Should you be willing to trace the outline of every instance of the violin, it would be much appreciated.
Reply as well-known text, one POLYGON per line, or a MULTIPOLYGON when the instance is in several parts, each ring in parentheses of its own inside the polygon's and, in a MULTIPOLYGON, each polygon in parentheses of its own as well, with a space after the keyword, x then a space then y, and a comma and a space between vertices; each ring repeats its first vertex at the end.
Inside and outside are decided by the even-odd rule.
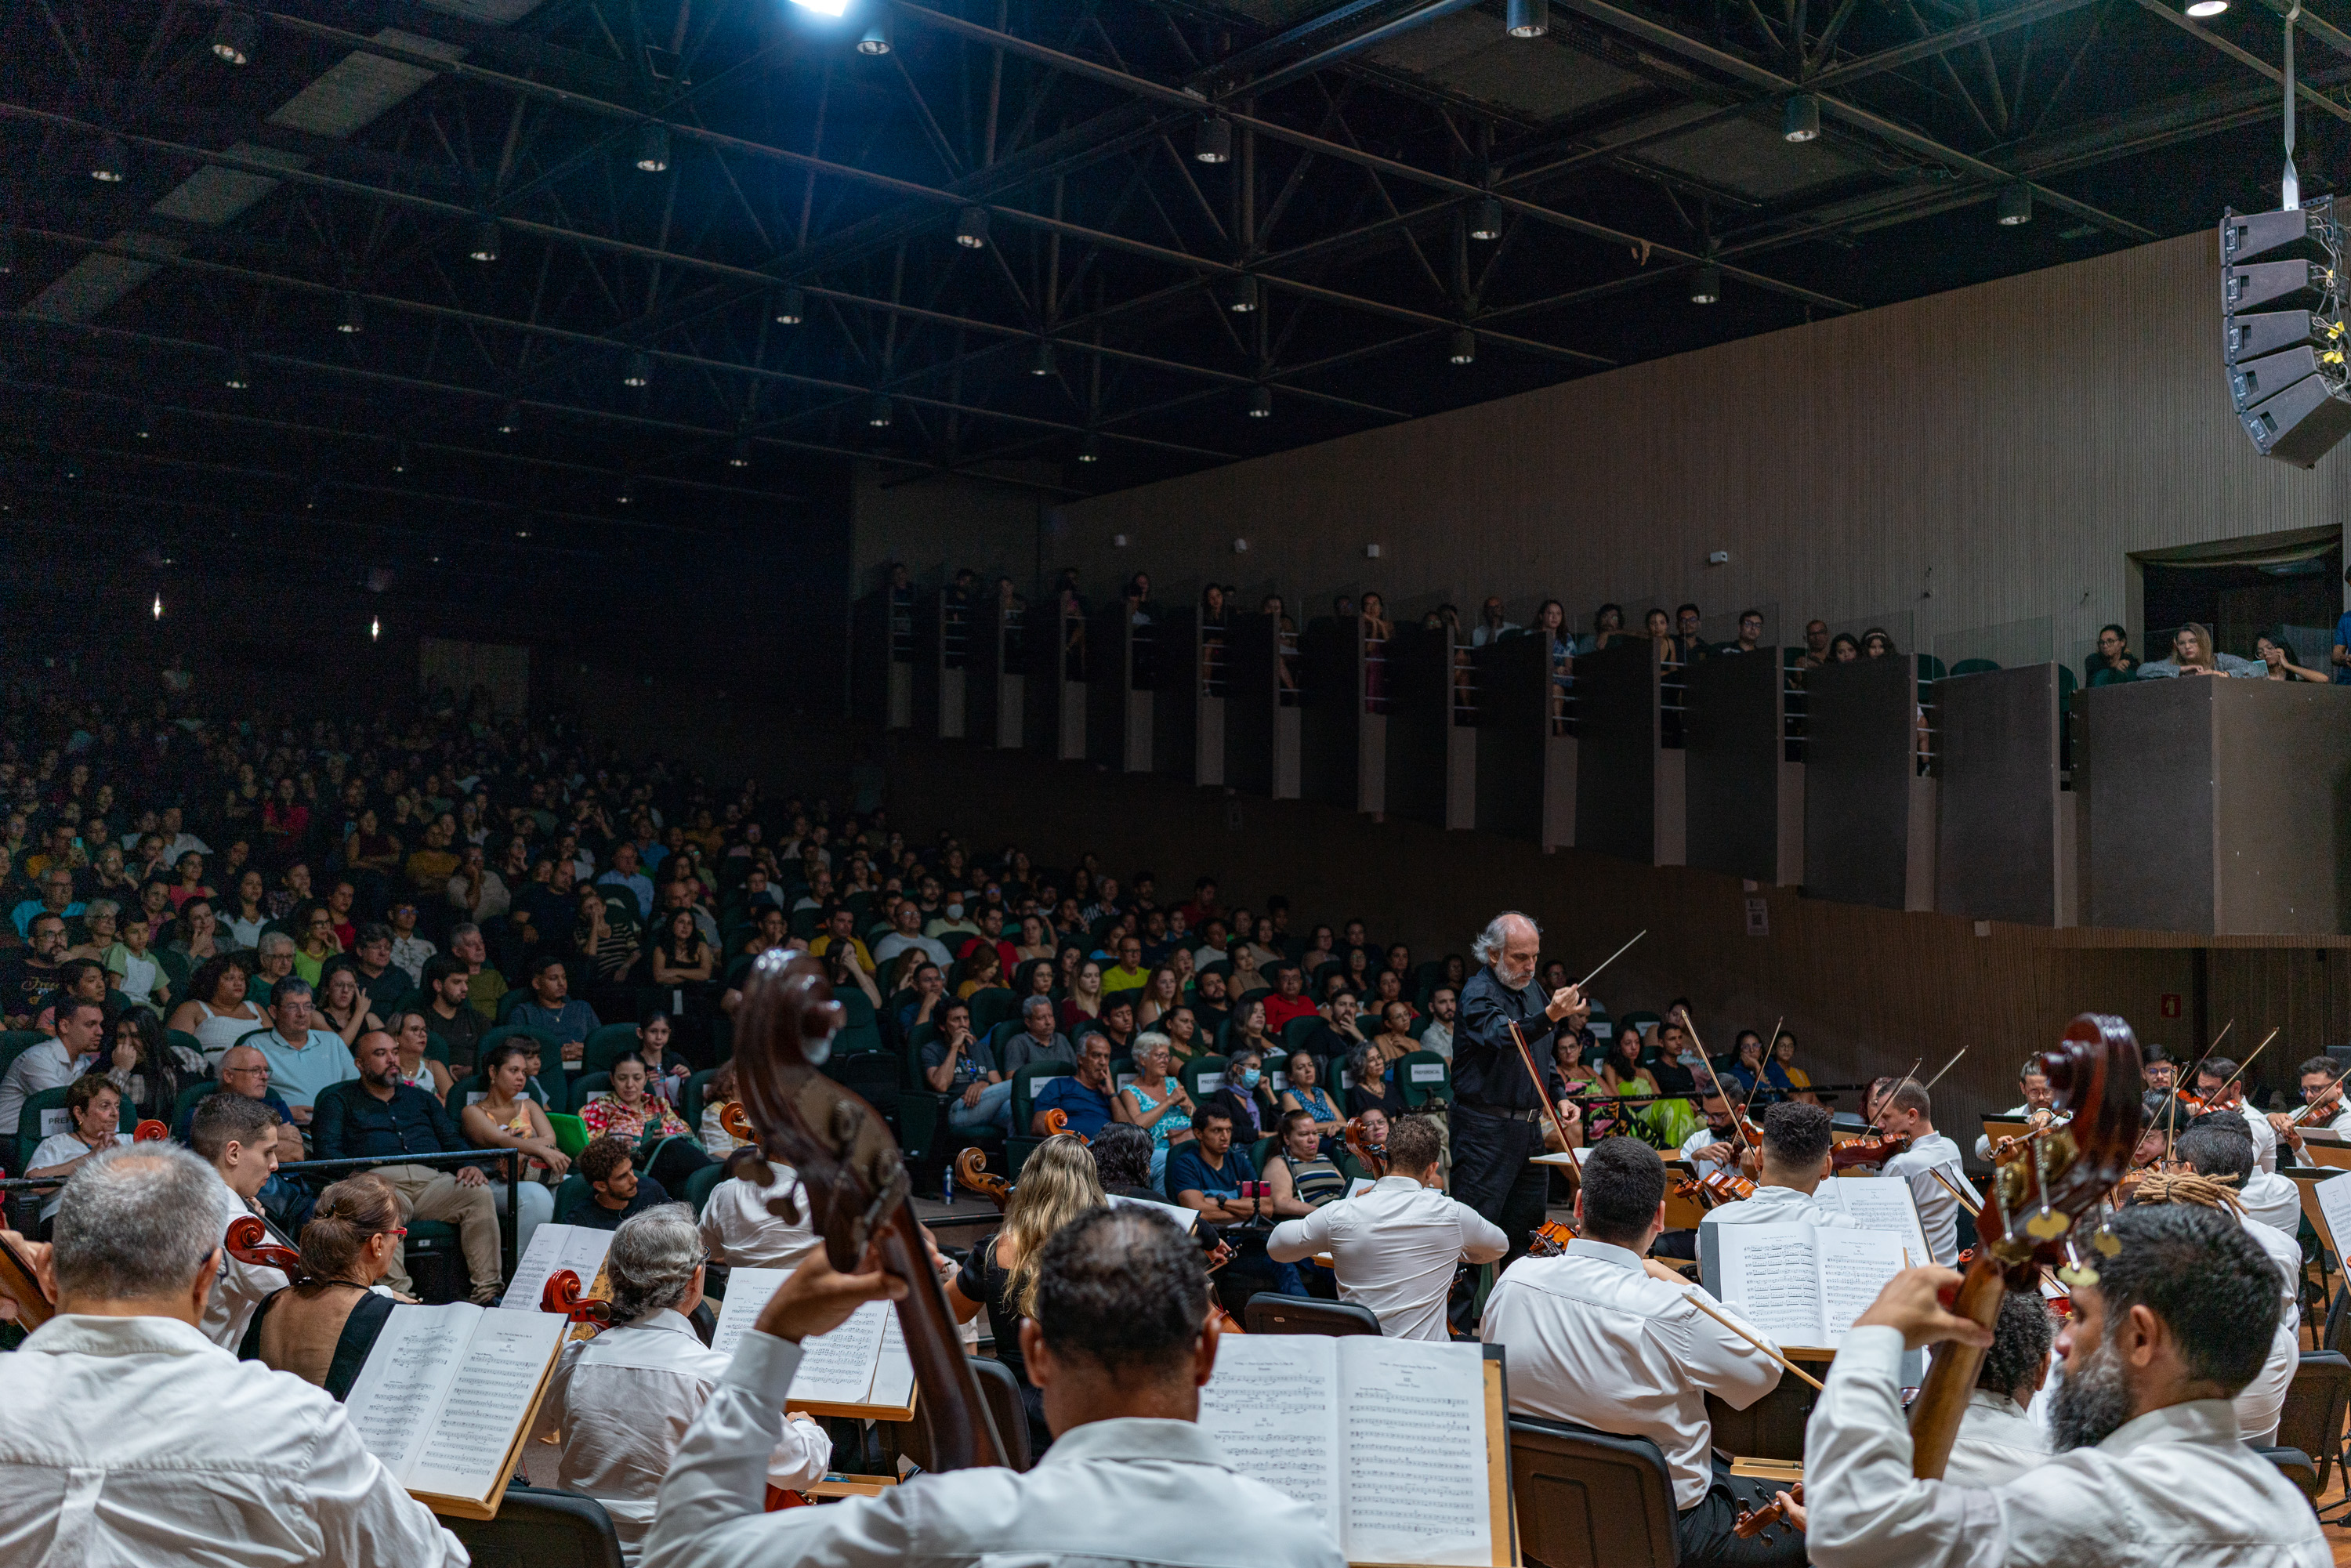
POLYGON ((558 1270, 549 1276, 542 1291, 540 1310, 564 1316, 572 1323, 600 1331, 612 1323, 611 1303, 600 1299, 583 1299, 581 1281, 573 1270, 558 1270))
POLYGON ((16 1321, 26 1329, 37 1328, 56 1313, 56 1304, 41 1283, 39 1272, 30 1259, 15 1248, 6 1234, 0 1234, 0 1293, 16 1304, 16 1321))
POLYGON ((1538 1226, 1531 1235, 1528 1249, 1530 1256, 1543 1257, 1560 1256, 1565 1252, 1568 1243, 1577 1239, 1576 1233, 1571 1225, 1560 1220, 1546 1220, 1538 1226))
POLYGON ((1878 1135, 1854 1138, 1833 1146, 1830 1152, 1833 1170, 1841 1170, 1855 1166, 1879 1165, 1908 1150, 1911 1141, 1908 1136, 1878 1135))
POLYGON ((232 1220, 226 1228, 223 1247, 229 1257, 250 1266, 274 1268, 294 1278, 299 1274, 300 1254, 293 1248, 268 1240, 270 1231, 265 1221, 254 1215, 243 1215, 232 1220))
MULTIPOLYGON (((2095 1257, 2116 1253, 2120 1244, 2110 1233, 2084 1224, 2127 1171, 2145 1123, 2140 1049, 2129 1025, 2119 1017, 2084 1013, 2068 1027, 2058 1045, 2033 1059, 2056 1091, 2055 1110, 2068 1116, 2034 1135, 2033 1157, 1999 1165, 1977 1219, 1978 1252, 1957 1286, 1944 1291, 1946 1308, 1991 1329, 2007 1290, 2034 1289, 2041 1266, 2055 1265, 2059 1281, 2070 1287, 2096 1282, 2095 1257)), ((1912 1412, 1913 1472, 1918 1479, 1941 1479, 1986 1350, 1949 1342, 1938 1346, 1912 1412)))
MULTIPOLYGON (((1239 1322, 1222 1308, 1212 1283, 1207 1294, 1207 1322, 1219 1333, 1241 1334, 1246 1332, 1239 1322)), ((1236 1254, 1228 1242, 1218 1240, 1206 1271, 1211 1275, 1229 1262, 1236 1254)))
MULTIPOLYGON (((773 949, 758 956, 741 984, 735 1052, 745 1114, 764 1151, 799 1173, 810 1226, 822 1239, 830 1266, 846 1274, 877 1268, 902 1280, 908 1289, 894 1306, 919 1392, 916 1418, 927 1426, 933 1470, 1003 1466, 1007 1454, 970 1364, 913 1207, 911 1176, 883 1117, 853 1092, 820 1071, 810 1046, 829 1041, 845 1019, 822 966, 805 955, 773 949)), ((768 1200, 781 1217, 798 1218, 799 1206, 789 1197, 768 1200)))
POLYGON ((1042 1112, 1043 1124, 1048 1136, 1067 1135, 1074 1137, 1082 1145, 1090 1145, 1090 1141, 1084 1134, 1070 1132, 1067 1113, 1057 1106, 1042 1112))
POLYGON ((170 1129, 165 1123, 157 1119, 151 1118, 142 1120, 137 1124, 132 1135, 133 1143, 155 1142, 166 1140, 170 1135, 170 1129))
POLYGON ((730 1101, 720 1108, 720 1118, 723 1128, 739 1143, 749 1144, 757 1142, 748 1115, 739 1101, 730 1101))
MULTIPOLYGON (((1750 1539, 1762 1533, 1774 1524, 1791 1522, 1786 1502, 1776 1496, 1772 1501, 1760 1509, 1740 1511, 1734 1521, 1734 1534, 1742 1539, 1750 1539)), ((1803 1502, 1803 1484, 1800 1479, 1787 1490, 1784 1496, 1799 1505, 1803 1502)))
POLYGON ((1360 1166, 1375 1179, 1384 1178, 1389 1167, 1382 1146, 1375 1147, 1369 1143, 1358 1118, 1351 1118, 1344 1125, 1342 1137, 1345 1146, 1360 1166))
POLYGON ((1011 1197, 1012 1186, 1002 1178, 985 1170, 986 1154, 980 1147, 971 1146, 963 1150, 954 1161, 957 1185, 992 1201, 1000 1213, 1005 1210, 1011 1197))
POLYGON ((2034 1142, 2066 1125, 2071 1118, 2061 1114, 2050 1107, 2034 1110, 2028 1117, 2028 1132, 2020 1135, 2004 1137, 1992 1146, 1991 1157, 1996 1166, 2022 1156, 2034 1142))

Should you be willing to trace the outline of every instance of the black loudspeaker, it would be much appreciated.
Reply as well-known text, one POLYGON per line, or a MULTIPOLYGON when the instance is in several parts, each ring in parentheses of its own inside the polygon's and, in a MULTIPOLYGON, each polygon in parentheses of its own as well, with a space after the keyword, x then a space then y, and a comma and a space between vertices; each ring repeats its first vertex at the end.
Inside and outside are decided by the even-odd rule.
POLYGON ((2261 455, 2307 468, 2351 434, 2351 385, 2347 385, 2344 350, 2344 246, 2329 197, 2320 197, 2298 208, 2249 214, 2224 213, 2219 235, 2222 275, 2224 349, 2233 411, 2261 455), (2281 304, 2301 308, 2261 310, 2281 304))

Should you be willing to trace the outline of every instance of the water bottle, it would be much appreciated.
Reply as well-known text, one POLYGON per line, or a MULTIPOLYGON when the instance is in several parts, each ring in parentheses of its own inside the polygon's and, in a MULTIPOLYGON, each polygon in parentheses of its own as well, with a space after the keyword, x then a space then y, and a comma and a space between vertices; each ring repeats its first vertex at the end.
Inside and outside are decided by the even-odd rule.
POLYGON ((951 1159, 946 1164, 943 1171, 943 1186, 942 1200, 951 1207, 955 1201, 954 1184, 954 1166, 951 1159))

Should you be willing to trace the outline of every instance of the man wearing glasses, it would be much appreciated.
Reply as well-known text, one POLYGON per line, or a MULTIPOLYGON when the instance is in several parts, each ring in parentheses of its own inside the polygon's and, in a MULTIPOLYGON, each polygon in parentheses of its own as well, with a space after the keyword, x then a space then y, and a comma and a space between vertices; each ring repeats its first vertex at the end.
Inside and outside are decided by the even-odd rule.
POLYGON ((20 936, 29 940, 31 924, 37 917, 46 915, 59 917, 63 922, 77 919, 84 913, 84 904, 75 898, 71 870, 65 865, 52 865, 44 872, 39 882, 41 895, 38 899, 26 899, 15 906, 10 915, 20 936))
POLYGON ((2351 1134, 2351 1106, 2346 1106, 2343 1083, 2351 1064, 2323 1054, 2304 1061, 2298 1069, 2303 1110, 2299 1113, 2270 1113, 2268 1118, 2280 1141, 2294 1150, 2298 1165, 2314 1165, 2306 1153, 2303 1132, 2316 1129, 2337 1134, 2351 1134))
MULTIPOLYGON (((278 1165, 292 1163, 305 1157, 299 1130, 294 1124, 290 1107, 271 1087, 271 1070, 264 1054, 256 1047, 239 1043, 223 1055, 217 1071, 219 1082, 214 1092, 229 1092, 263 1102, 277 1115, 281 1126, 275 1147, 278 1165)), ((201 1099, 180 1113, 173 1135, 179 1142, 189 1143, 196 1107, 202 1103, 201 1099)))

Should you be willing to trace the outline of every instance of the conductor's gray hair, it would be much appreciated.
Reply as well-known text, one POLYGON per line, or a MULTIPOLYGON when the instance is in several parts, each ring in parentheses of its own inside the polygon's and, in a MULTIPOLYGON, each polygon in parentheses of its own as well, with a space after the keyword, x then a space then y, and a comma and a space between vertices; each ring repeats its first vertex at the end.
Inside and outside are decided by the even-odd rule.
POLYGON ((1530 916, 1514 910, 1506 910, 1494 917, 1472 943, 1473 954, 1479 963, 1491 966, 1501 955, 1505 946, 1509 923, 1514 920, 1525 922, 1540 938, 1541 928, 1530 916))
POLYGON ((614 1321, 634 1322, 660 1310, 677 1307, 684 1300, 705 1254, 692 1211, 685 1204, 676 1203, 653 1207, 625 1220, 616 1231, 607 1257, 614 1321))
POLYGON ((65 1184, 55 1219, 53 1260, 61 1293, 89 1300, 126 1301, 168 1297, 186 1291, 220 1242, 224 1221, 220 1179, 205 1161, 188 1149, 161 1141, 103 1149, 86 1159, 65 1184))

